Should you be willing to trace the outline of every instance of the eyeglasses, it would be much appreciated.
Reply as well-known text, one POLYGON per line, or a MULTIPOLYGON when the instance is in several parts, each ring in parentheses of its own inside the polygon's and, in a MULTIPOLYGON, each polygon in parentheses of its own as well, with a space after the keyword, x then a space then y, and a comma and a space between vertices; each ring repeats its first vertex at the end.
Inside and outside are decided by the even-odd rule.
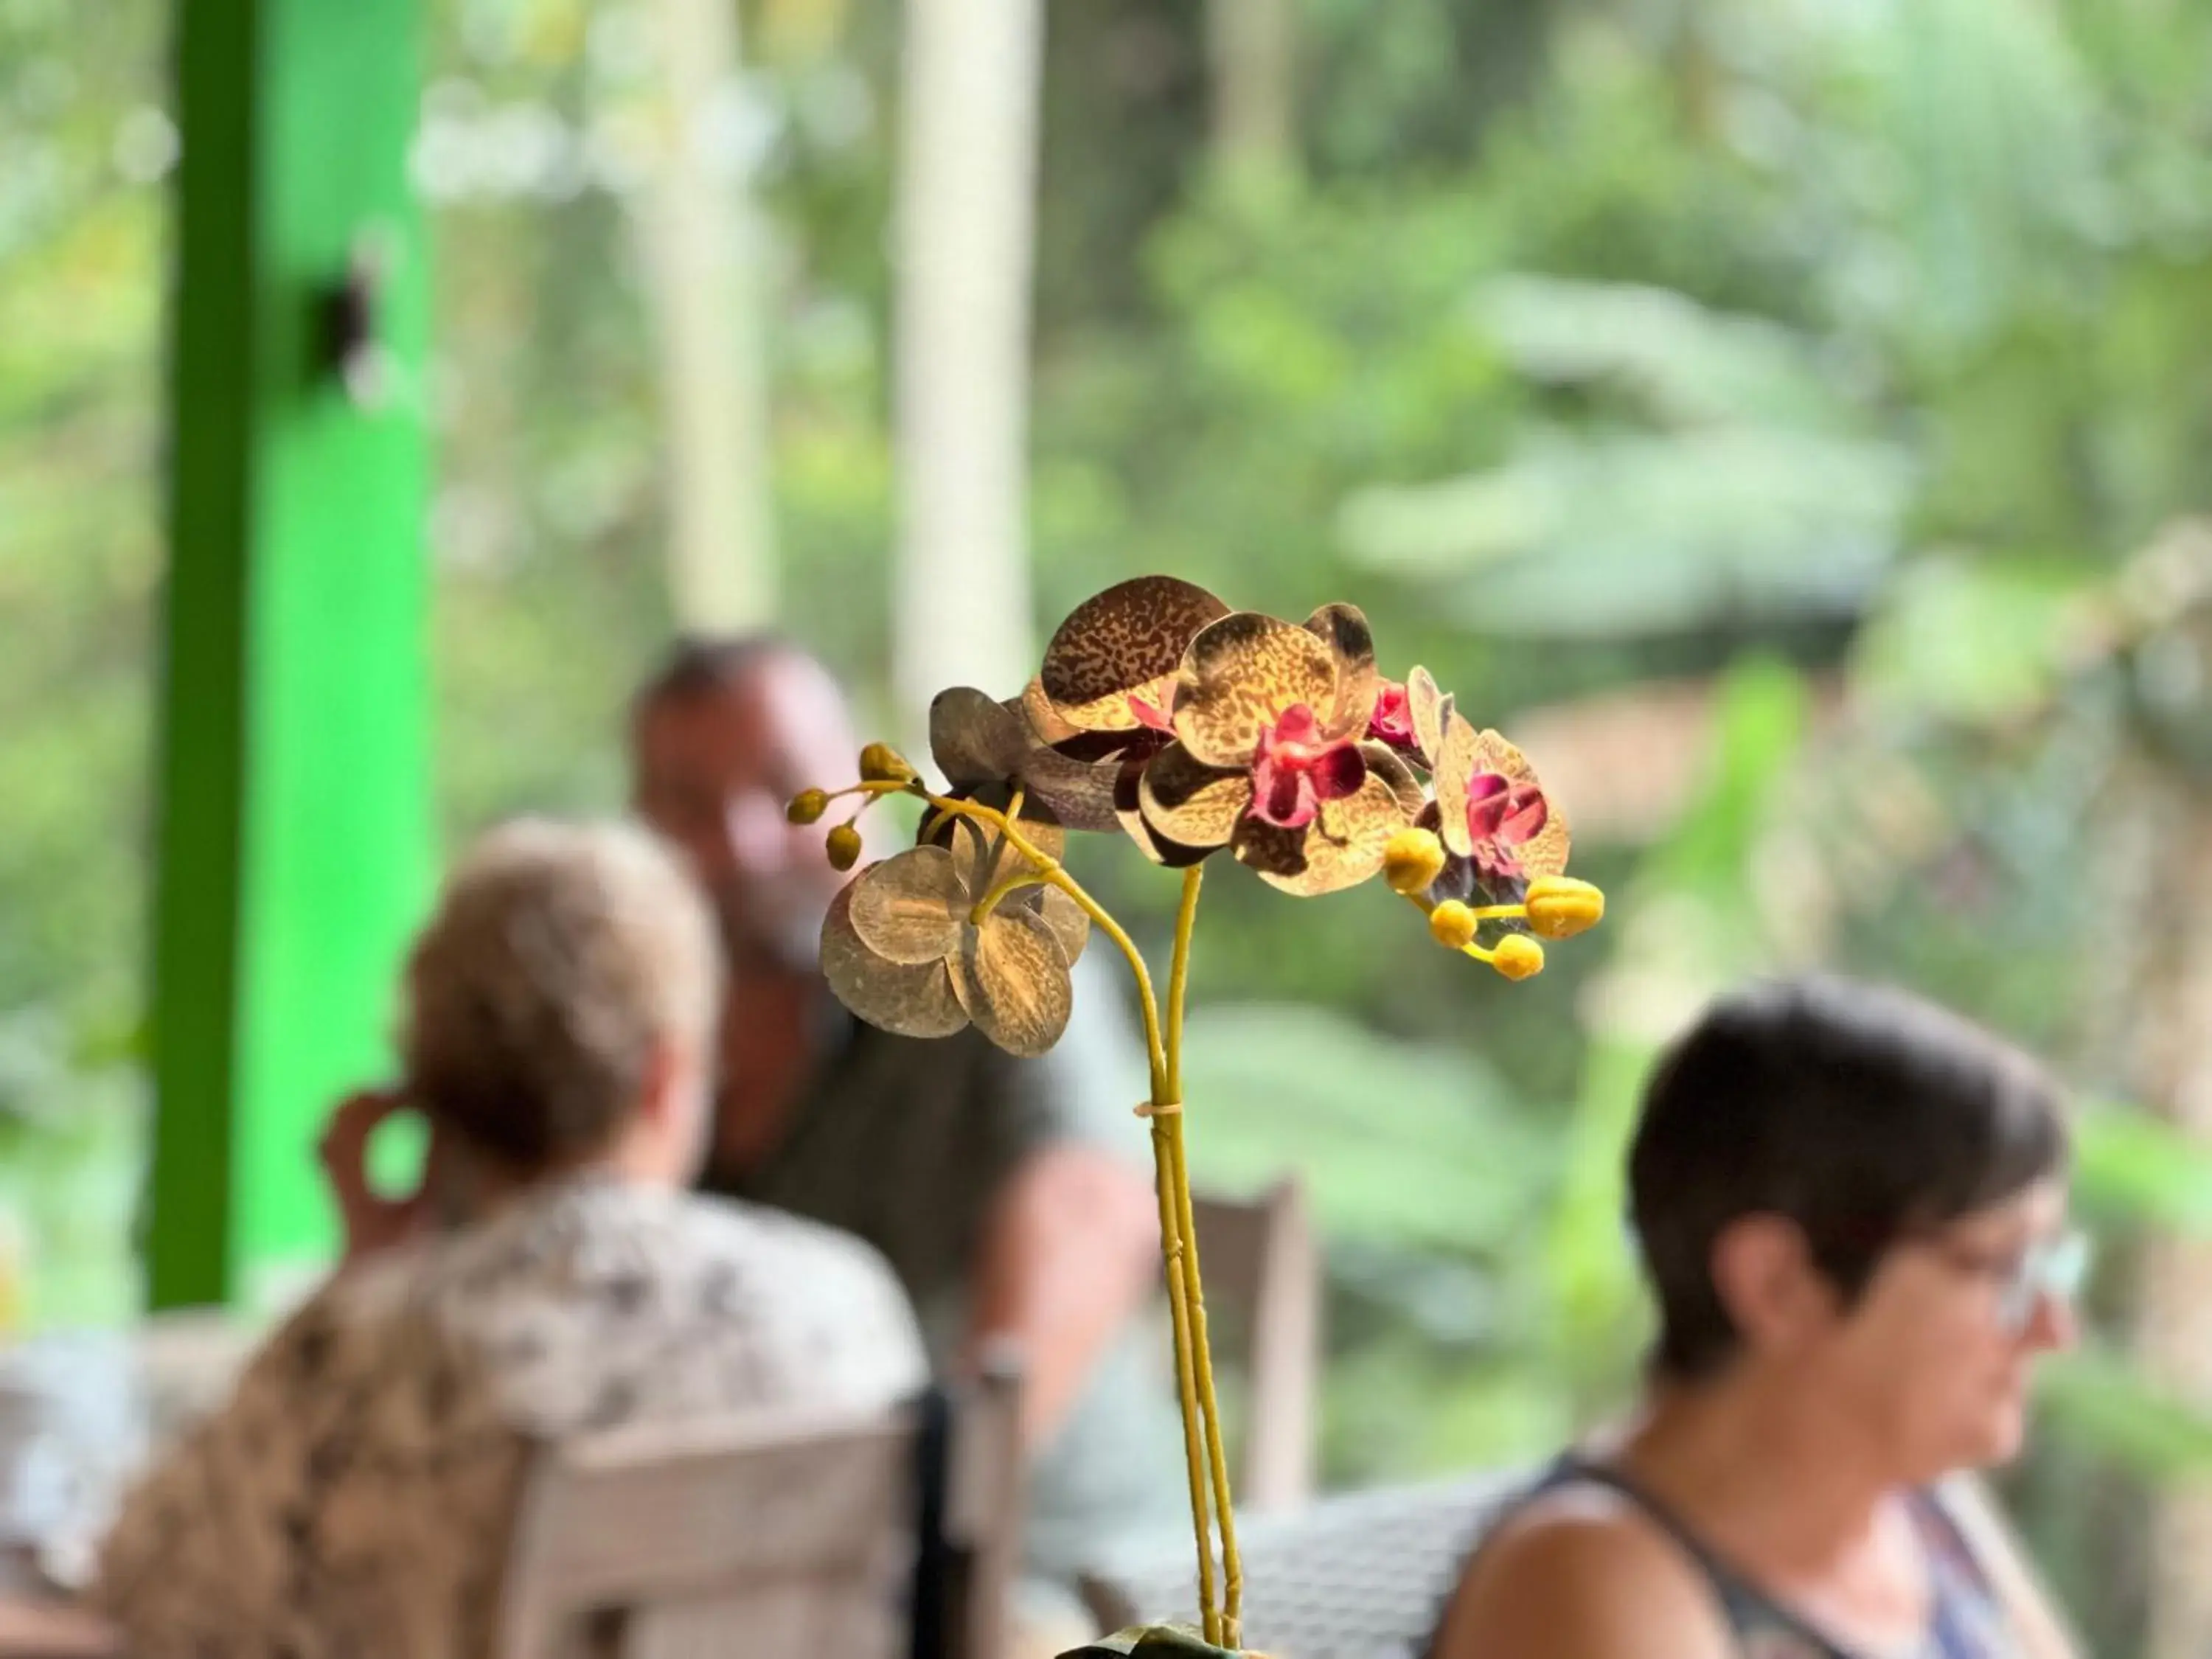
POLYGON ((2071 1303, 2080 1295, 2093 1261, 2091 1240, 2077 1230, 2033 1241, 2022 1250, 1993 1256, 1938 1237, 1923 1240, 1954 1266, 1993 1281, 1999 1292, 1994 1315, 2005 1334, 2014 1336, 2025 1332, 2045 1302, 2071 1303))

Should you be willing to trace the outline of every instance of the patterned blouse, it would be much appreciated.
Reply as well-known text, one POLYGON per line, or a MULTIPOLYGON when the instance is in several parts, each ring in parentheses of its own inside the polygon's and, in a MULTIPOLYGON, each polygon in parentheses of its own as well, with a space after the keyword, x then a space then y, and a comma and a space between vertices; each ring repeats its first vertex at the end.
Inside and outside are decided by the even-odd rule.
POLYGON ((489 1651, 510 1522, 530 1439, 787 1404, 867 1410, 918 1389, 926 1370, 918 1331, 896 1280, 867 1246, 818 1225, 751 1208, 590 1176, 555 1185, 459 1233, 378 1260, 331 1281, 286 1323, 250 1365, 228 1405, 186 1438, 129 1498, 103 1552, 93 1601, 123 1628, 133 1659, 221 1655, 227 1659, 474 1659, 489 1651))

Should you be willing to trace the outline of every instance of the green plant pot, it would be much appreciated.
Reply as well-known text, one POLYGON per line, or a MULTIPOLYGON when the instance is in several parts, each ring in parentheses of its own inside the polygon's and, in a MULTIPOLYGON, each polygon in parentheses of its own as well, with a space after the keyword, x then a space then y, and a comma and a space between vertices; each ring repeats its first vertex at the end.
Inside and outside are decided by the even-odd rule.
POLYGON ((1060 1656, 1058 1659, 1266 1659, 1266 1656, 1225 1649, 1206 1642, 1194 1627, 1179 1625, 1154 1625, 1127 1628, 1060 1656))

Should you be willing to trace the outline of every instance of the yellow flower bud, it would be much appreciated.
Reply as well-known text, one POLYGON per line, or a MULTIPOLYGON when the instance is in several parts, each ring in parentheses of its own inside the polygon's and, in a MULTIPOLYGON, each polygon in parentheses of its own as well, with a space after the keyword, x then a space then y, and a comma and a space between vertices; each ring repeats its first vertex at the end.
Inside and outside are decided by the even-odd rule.
POLYGON ((1459 900, 1447 900, 1437 905, 1430 914, 1430 927, 1433 936, 1439 944, 1454 950, 1462 949, 1474 940, 1478 928, 1478 920, 1471 908, 1459 900))
POLYGON ((1565 876, 1542 876, 1530 883, 1525 898, 1528 919, 1533 932, 1548 939, 1564 939, 1595 926, 1605 914, 1605 896, 1601 890, 1589 882, 1565 876))
POLYGON ((1443 871, 1446 860, 1445 851, 1437 835, 1425 829, 1407 826, 1394 833, 1385 848, 1382 870, 1392 890, 1409 896, 1423 893, 1443 871))
POLYGON ((786 811, 787 821, 794 824, 811 824, 819 820, 828 808, 830 798, 826 792, 818 788, 809 788, 800 792, 788 802, 786 811))
POLYGON ((827 844, 829 861, 837 871, 848 871, 856 864, 863 850, 862 838, 857 829, 850 822, 835 827, 828 833, 827 844))
POLYGON ((870 743, 862 751, 860 759, 860 776, 864 781, 905 783, 915 781, 918 775, 911 765, 889 744, 880 742, 870 743))
POLYGON ((1492 953, 1492 964, 1497 971, 1510 980, 1518 981, 1541 973, 1545 965, 1545 955, 1542 946, 1534 939, 1524 934, 1512 933, 1503 938, 1492 953))

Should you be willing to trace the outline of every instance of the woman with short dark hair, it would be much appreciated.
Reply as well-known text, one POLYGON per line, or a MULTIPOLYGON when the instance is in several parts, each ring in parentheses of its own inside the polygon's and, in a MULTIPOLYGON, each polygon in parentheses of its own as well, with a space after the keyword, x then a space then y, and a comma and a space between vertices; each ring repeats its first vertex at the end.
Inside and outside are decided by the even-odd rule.
POLYGON ((1465 1571, 1435 1644, 1436 1659, 2057 1659, 2071 1647, 1996 1521, 1958 1476, 2007 1461, 2022 1443, 2028 1374, 2037 1356, 2069 1343, 2084 1247, 2065 1227, 2068 1141, 2057 1089, 2031 1060, 1966 1023, 1906 994, 1826 978, 1766 983, 1717 1003, 1665 1056, 1650 1081, 1629 1163, 1632 1213, 1660 1326, 1646 1396, 1632 1423, 1564 1456, 1492 1532, 1465 1571))

